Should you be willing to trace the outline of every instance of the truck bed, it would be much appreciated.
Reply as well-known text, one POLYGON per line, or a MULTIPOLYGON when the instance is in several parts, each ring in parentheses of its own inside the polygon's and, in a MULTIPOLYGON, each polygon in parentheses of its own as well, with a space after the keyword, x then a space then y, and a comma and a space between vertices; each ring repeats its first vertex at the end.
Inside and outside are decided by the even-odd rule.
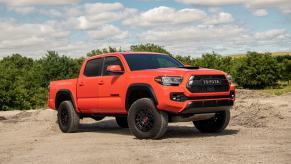
POLYGON ((76 78, 72 79, 60 80, 55 81, 51 81, 50 83, 49 92, 50 94, 48 100, 48 106, 53 109, 55 109, 55 99, 57 91, 62 90, 70 90, 74 96, 75 94, 76 96, 76 87, 78 79, 76 78))

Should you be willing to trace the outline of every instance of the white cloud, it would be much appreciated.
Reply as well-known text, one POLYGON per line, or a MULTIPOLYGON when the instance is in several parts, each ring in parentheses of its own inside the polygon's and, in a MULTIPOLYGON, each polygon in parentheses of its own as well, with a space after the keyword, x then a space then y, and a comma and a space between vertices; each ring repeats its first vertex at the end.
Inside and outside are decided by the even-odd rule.
POLYGON ((39 24, 19 24, 15 22, 0 22, 0 52, 2 54, 5 52, 9 53, 18 52, 29 52, 33 54, 39 51, 45 51, 49 49, 53 49, 59 46, 66 44, 68 37, 70 33, 69 31, 64 31, 56 27, 49 23, 39 24))
POLYGON ((67 19, 64 24, 67 28, 83 30, 91 30, 96 28, 100 28, 102 25, 119 20, 125 17, 131 10, 129 9, 124 8, 122 4, 118 3, 87 3, 82 6, 74 7, 66 9, 66 13, 67 19), (72 13, 72 15, 69 14, 72 13))
POLYGON ((30 14, 36 11, 38 10, 34 7, 32 6, 21 6, 23 7, 15 6, 9 6, 8 9, 17 13, 22 14, 30 14))
POLYGON ((244 29, 241 28, 237 26, 223 26, 219 27, 213 26, 199 26, 197 27, 193 26, 189 26, 191 27, 180 28, 182 29, 164 30, 151 30, 142 34, 140 38, 148 42, 170 43, 189 42, 195 43, 196 42, 218 41, 220 42, 223 40, 230 40, 234 38, 236 38, 240 36, 244 29))
POLYGON ((67 28, 85 30, 91 30, 107 23, 113 22, 117 20, 121 19, 121 15, 117 14, 119 13, 109 12, 105 12, 103 13, 99 13, 95 15, 88 15, 76 17, 72 17, 67 20, 66 24, 67 28))
POLYGON ((205 19, 204 23, 207 24, 212 25, 219 24, 223 24, 233 22, 234 19, 233 18, 231 14, 230 13, 220 12, 215 14, 214 15, 209 17, 210 18, 205 19))
POLYGON ((124 39, 129 36, 127 31, 123 31, 119 29, 119 28, 112 25, 104 25, 99 29, 88 31, 89 38, 90 37, 97 40, 112 39, 124 39))
POLYGON ((276 39, 282 39, 288 36, 287 31, 284 29, 274 29, 270 30, 262 32, 258 32, 255 34, 255 38, 258 40, 263 40, 268 41, 276 39))
POLYGON ((3 3, 9 6, 16 6, 33 5, 58 5, 71 4, 79 2, 79 0, 0 0, 0 3, 3 3))
POLYGON ((123 22, 124 25, 143 26, 154 26, 162 24, 164 25, 167 24, 178 24, 189 23, 200 20, 206 17, 207 15, 204 11, 197 9, 191 9, 187 8, 179 10, 177 10, 173 8, 162 6, 160 6, 135 15, 135 16, 127 18, 123 22))
POLYGON ((290 0, 175 0, 178 2, 185 3, 183 4, 197 5, 214 6, 233 5, 244 5, 248 8, 256 9, 271 8, 276 8, 283 12, 284 13, 291 13, 291 4, 290 0))
POLYGON ((242 0, 177 0, 175 1, 187 4, 202 5, 216 6, 225 5, 238 4, 244 1, 242 0))
POLYGON ((255 10, 253 13, 253 15, 261 17, 262 16, 267 16, 268 14, 267 10, 263 9, 257 9, 259 10, 255 10))
POLYGON ((281 12, 286 13, 291 13, 291 4, 290 0, 264 0, 266 1, 262 0, 247 0, 247 3, 245 3, 246 6, 250 8, 260 9, 265 8, 278 8, 281 12))
POLYGON ((121 3, 115 2, 117 3, 89 3, 84 5, 85 9, 86 12, 90 14, 97 13, 107 12, 110 11, 114 11, 118 10, 123 9, 123 5, 121 3))
MULTIPOLYGON (((7 55, 16 52, 26 55, 43 55, 46 50, 56 50, 62 53, 73 56, 80 56, 84 55, 89 51, 96 48, 103 48, 108 46, 119 47, 126 49, 132 44, 152 42, 164 46, 172 52, 177 54, 186 55, 192 54, 199 55, 206 52, 216 51, 224 53, 243 52, 250 50, 262 50, 260 49, 273 50, 288 49, 291 42, 291 37, 289 31, 285 29, 271 29, 266 31, 256 32, 251 31, 252 27, 237 25, 231 13, 224 12, 222 7, 216 6, 220 3, 231 4, 239 2, 234 0, 213 1, 214 5, 205 10, 191 8, 177 9, 173 7, 160 6, 143 11, 132 8, 127 8, 120 3, 90 3, 59 6, 36 6, 32 5, 16 6, 7 6, 7 8, 21 14, 37 14, 48 15, 50 20, 46 20, 42 22, 34 23, 34 19, 29 21, 33 23, 26 23, 17 19, 13 21, 9 21, 5 18, 0 20, 0 56, 7 55)), ((253 3, 247 7, 247 0, 238 4, 245 4, 250 12, 258 16, 262 16, 268 14, 265 6, 261 6, 253 3)), ((209 3, 212 1, 206 0, 202 3, 209 3)), ((188 0, 179 0, 185 2, 188 0)))
POLYGON ((71 7, 63 9, 65 10, 65 15, 67 16, 71 16, 72 17, 81 15, 82 12, 81 9, 80 9, 77 7, 71 7))

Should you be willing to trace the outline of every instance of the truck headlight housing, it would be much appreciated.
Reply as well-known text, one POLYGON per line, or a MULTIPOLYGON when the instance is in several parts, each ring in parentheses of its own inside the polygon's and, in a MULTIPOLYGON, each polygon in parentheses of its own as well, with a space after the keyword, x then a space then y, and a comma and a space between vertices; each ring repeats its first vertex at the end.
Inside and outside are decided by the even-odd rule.
POLYGON ((155 77, 155 81, 162 85, 169 86, 176 86, 180 85, 181 81, 182 83, 183 78, 179 76, 157 76, 159 77, 155 77))
POLYGON ((229 84, 233 83, 232 82, 232 76, 228 74, 226 76, 227 81, 228 79, 229 84))

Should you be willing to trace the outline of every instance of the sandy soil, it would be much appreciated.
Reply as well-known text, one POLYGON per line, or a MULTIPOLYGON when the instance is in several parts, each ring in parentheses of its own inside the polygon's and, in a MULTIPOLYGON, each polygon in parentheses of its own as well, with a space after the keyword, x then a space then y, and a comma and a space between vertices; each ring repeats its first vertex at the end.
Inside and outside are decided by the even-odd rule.
POLYGON ((119 129, 112 117, 98 122, 88 119, 82 120, 80 132, 71 134, 64 134, 60 132, 56 123, 56 112, 52 110, 20 111, 0 112, 0 163, 114 163, 205 163, 215 163, 219 162, 228 163, 290 163, 291 159, 291 94, 279 96, 271 96, 254 91, 242 90, 238 90, 238 100, 232 110, 232 117, 231 122, 227 129, 222 133, 218 134, 201 134, 193 127, 192 123, 177 123, 169 124, 169 128, 165 136, 160 140, 140 140, 136 139, 129 133, 128 129, 119 129))

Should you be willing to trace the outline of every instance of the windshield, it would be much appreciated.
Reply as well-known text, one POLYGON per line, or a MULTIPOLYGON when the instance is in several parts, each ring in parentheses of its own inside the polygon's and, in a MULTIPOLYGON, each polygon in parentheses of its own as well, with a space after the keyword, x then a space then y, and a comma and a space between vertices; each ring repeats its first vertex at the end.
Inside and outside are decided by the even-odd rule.
POLYGON ((157 54, 125 54, 124 56, 129 66, 132 71, 138 70, 149 69, 165 68, 172 67, 182 67, 183 65, 175 59, 174 58, 167 55, 157 54))

